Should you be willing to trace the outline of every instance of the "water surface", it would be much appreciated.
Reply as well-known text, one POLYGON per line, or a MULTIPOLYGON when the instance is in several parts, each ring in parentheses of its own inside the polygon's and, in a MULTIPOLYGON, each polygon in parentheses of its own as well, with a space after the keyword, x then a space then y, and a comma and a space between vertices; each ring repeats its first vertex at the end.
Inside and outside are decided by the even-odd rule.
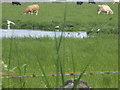
POLYGON ((42 37, 53 37, 51 38, 56 37, 60 37, 62 35, 64 37, 80 38, 84 38, 87 37, 87 32, 68 32, 54 31, 50 31, 36 30, 31 30, 17 29, 9 29, 11 30, 5 29, 0 29, 0 37, 2 38, 7 37, 5 38, 12 37, 31 37, 35 38, 42 37))

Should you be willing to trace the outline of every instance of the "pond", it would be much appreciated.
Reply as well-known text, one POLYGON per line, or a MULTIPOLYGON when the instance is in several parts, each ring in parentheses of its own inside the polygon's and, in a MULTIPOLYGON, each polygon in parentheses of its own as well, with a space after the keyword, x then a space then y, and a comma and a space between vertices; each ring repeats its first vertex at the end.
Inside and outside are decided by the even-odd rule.
POLYGON ((54 31, 50 31, 36 30, 31 30, 17 29, 9 29, 11 30, 5 29, 0 29, 0 38, 4 38, 17 37, 31 37, 35 38, 44 37, 52 37, 52 38, 56 36, 56 37, 60 37, 62 35, 64 37, 80 38, 86 38, 87 36, 87 32, 80 32, 82 31, 78 32, 68 32, 54 31))

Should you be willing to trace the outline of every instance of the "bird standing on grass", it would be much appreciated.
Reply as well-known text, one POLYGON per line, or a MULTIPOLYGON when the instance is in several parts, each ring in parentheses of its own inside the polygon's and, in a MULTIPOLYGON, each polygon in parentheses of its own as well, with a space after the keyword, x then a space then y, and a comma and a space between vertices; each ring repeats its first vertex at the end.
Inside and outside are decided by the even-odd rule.
POLYGON ((15 23, 9 20, 7 20, 8 29, 10 29, 10 24, 16 25, 15 24, 15 23))

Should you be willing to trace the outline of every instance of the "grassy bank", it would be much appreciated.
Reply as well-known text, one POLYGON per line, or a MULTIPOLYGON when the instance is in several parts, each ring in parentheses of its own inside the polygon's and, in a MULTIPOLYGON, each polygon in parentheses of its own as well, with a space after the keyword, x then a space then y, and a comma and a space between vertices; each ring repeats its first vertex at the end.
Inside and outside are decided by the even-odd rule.
POLYGON ((2 10, 3 17, 2 28, 7 28, 6 20, 10 20, 15 22, 16 24, 14 27, 13 24, 11 28, 22 29, 36 29, 49 30, 53 30, 53 29, 56 25, 60 25, 58 26, 63 27, 64 21, 64 16, 65 4, 67 5, 66 12, 66 23, 64 29, 64 30, 69 31, 88 31, 92 29, 96 29, 100 28, 101 29, 105 32, 116 33, 117 31, 118 21, 117 23, 118 11, 118 4, 107 3, 103 3, 91 4, 85 3, 82 5, 76 5, 76 3, 23 3, 21 6, 13 5, 9 3, 3 3, 3 12, 2 10), (34 15, 23 15, 22 13, 25 8, 29 5, 33 5, 31 4, 36 4, 40 5, 40 10, 38 16, 34 15), (108 15, 104 14, 98 15, 97 12, 97 5, 99 4, 107 4, 110 6, 114 13, 113 15, 108 15))
MULTIPOLYGON (((73 61, 71 60, 74 60, 75 70, 75 72, 82 72, 89 60, 91 60, 91 64, 87 68, 86 72, 97 71, 117 71, 118 69, 118 63, 117 65, 118 59, 118 52, 117 35, 113 34, 97 34, 93 39, 93 37, 81 39, 67 38, 63 38, 62 40, 60 49, 59 54, 59 58, 62 64, 62 65, 64 72, 73 72, 73 61)), ((56 40, 54 40, 50 38, 12 38, 14 39, 7 38, 3 38, 3 49, 2 47, 3 55, 3 61, 8 65, 10 70, 14 68, 14 67, 18 67, 13 71, 15 72, 9 72, 9 74, 12 73, 42 73, 40 66, 38 63, 38 61, 40 62, 46 74, 47 73, 51 73, 56 72, 56 70, 55 61, 57 57, 56 50, 56 40)), ((85 75, 81 78, 86 81, 90 84, 91 87, 96 88, 117 88, 118 82, 117 84, 118 74, 103 74, 99 75, 95 74, 97 75, 85 75)), ((44 88, 46 84, 44 81, 44 77, 25 77, 23 78, 22 78, 3 79, 3 87, 14 87, 20 88, 18 87, 31 88, 44 88), (24 81, 26 83, 23 85, 24 81)), ((56 83, 56 81, 55 77, 51 76, 46 78, 48 79, 48 80, 51 86, 51 87, 55 87, 56 83)), ((65 80, 70 79, 68 78, 73 78, 73 76, 65 76, 65 80)), ((63 84, 62 83, 60 76, 59 79, 59 85, 63 84)), ((75 76, 76 78, 79 76, 75 76)), ((57 40, 58 41, 59 37, 57 40)))

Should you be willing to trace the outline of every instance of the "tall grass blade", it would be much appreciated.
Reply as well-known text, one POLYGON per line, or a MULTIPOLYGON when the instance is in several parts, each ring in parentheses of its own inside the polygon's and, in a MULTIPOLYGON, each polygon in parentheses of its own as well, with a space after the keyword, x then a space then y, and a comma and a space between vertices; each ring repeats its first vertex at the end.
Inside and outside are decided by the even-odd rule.
POLYGON ((74 76, 75 72, 75 66, 73 57, 73 53, 72 50, 73 51, 71 47, 71 50, 72 62, 73 72, 74 78, 75 80, 75 74, 74 76))
MULTIPOLYGON (((65 6, 64 17, 64 21, 63 25, 64 23, 62 30, 60 38, 58 44, 55 45, 57 45, 56 52, 57 50, 57 67, 56 65, 57 69, 57 74, 59 74, 59 67, 58 66, 60 66, 60 71, 62 80, 62 84, 64 87, 64 72, 62 66, 61 61, 59 56, 60 48, 62 41, 63 37, 64 29, 66 22, 66 10, 67 4, 65 2, 65 6)), ((58 77, 58 75, 56 79, 58 80, 56 80, 57 82, 56 81, 58 87, 58 81, 59 83, 58 77)), ((57 43, 57 41, 55 42, 57 43)))
MULTIPOLYGON (((27 65, 25 65, 24 68, 24 76, 27 71, 27 65)), ((25 87, 26 84, 25 79, 24 77, 23 87, 25 87)))
POLYGON ((64 80, 65 82, 64 77, 64 73, 61 62, 60 63, 60 69, 62 81, 62 86, 64 86, 64 80))
POLYGON ((92 60, 89 60, 88 64, 86 65, 83 71, 79 76, 77 81, 75 83, 72 89, 72 90, 76 90, 75 89, 79 83, 80 80, 83 75, 90 64, 92 60))
POLYGON ((65 1, 65 5, 64 16, 64 27, 66 25, 66 21, 67 11, 67 3, 65 1))
POLYGON ((60 85, 59 84, 59 68, 60 66, 60 71, 62 71, 61 68, 62 68, 60 64, 60 58, 59 54, 62 40, 63 36, 63 32, 62 30, 60 38, 57 38, 55 33, 55 39, 56 53, 56 61, 55 59, 56 71, 57 75, 56 80, 56 86, 60 85))
MULTIPOLYGON (((95 50, 95 53, 88 62, 84 69, 83 68, 83 72, 79 75, 78 79, 75 83, 72 89, 72 90, 76 90, 75 89, 79 83, 80 81, 80 80, 87 69, 90 64, 94 59, 93 59, 96 55, 97 54, 96 51, 98 50, 95 50)), ((98 43, 97 41, 96 43, 98 43)))
POLYGON ((55 63, 56 61, 56 71, 57 75, 56 80, 56 86, 60 85, 59 84, 59 70, 60 58, 59 60, 60 56, 59 58, 59 53, 61 42, 62 38, 61 40, 62 35, 60 38, 59 44, 57 41, 57 38, 56 41, 57 45, 56 43, 57 47, 56 45, 56 51, 57 57, 55 63))
POLYGON ((56 48, 56 52, 57 56, 56 61, 56 71, 57 75, 56 80, 56 86, 60 85, 59 84, 59 65, 60 67, 60 71, 62 75, 62 79, 64 80, 63 75, 63 71, 62 69, 61 71, 62 67, 60 63, 60 58, 59 54, 62 41, 63 35, 63 29, 59 40, 58 42, 56 37, 55 36, 56 48))
POLYGON ((50 85, 46 75, 45 76, 45 72, 38 58, 38 55, 37 57, 37 61, 42 72, 44 76, 45 81, 47 88, 50 88, 50 85))
POLYGON ((57 57, 56 66, 56 76, 57 74, 56 79, 56 88, 59 84, 59 61, 57 57))

